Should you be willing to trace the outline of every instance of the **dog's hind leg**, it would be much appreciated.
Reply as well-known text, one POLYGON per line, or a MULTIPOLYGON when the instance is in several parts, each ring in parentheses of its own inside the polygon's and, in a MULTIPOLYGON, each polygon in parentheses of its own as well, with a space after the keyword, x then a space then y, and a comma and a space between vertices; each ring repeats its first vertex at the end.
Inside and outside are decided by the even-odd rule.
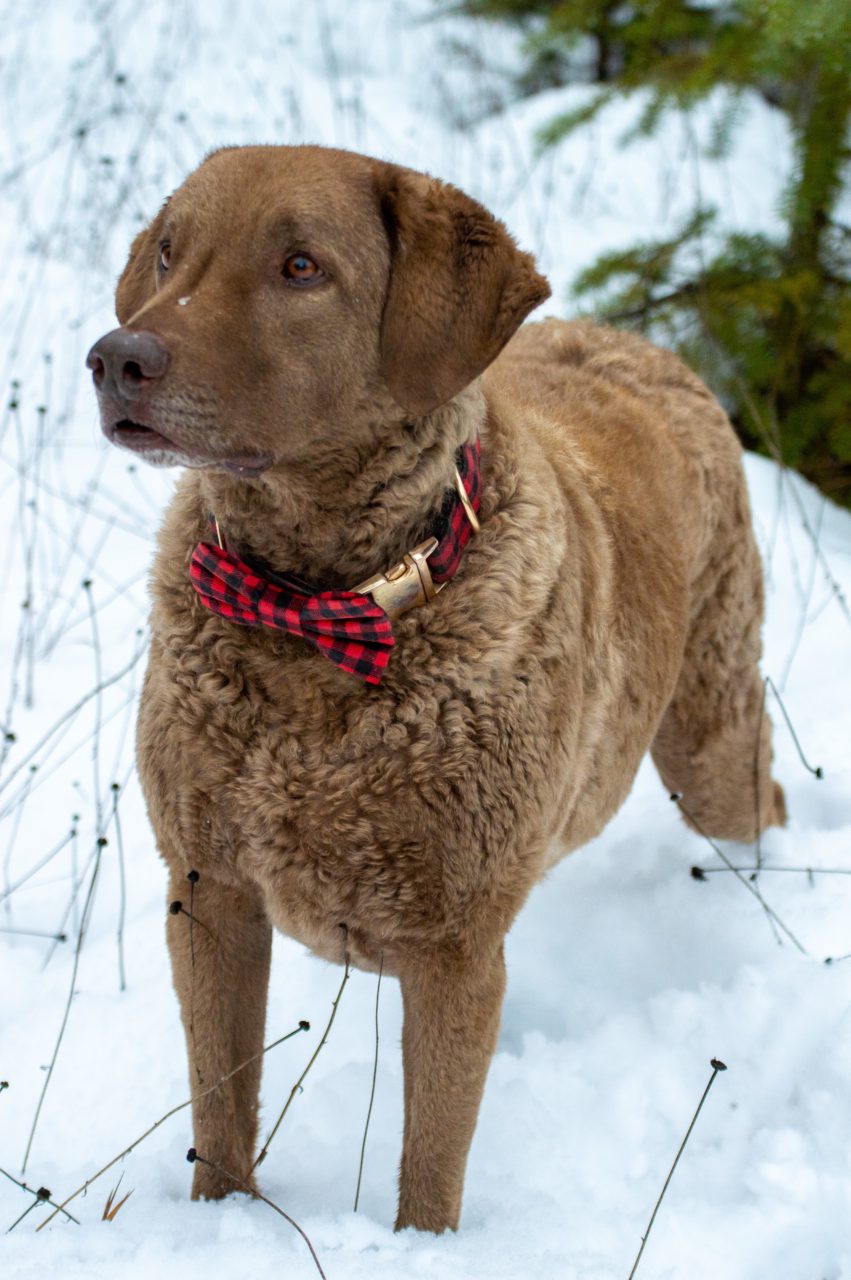
POLYGON ((458 1228, 465 1167, 490 1063, 497 1040, 505 982, 502 945, 485 954, 461 956, 431 953, 406 964, 400 974, 404 1012, 403 1045, 405 1120, 396 1230, 408 1226, 436 1232, 458 1228))
POLYGON ((761 563, 751 531, 743 483, 734 517, 716 536, 703 572, 694 586, 694 606, 679 682, 652 744, 651 753, 667 789, 682 796, 681 808, 689 824, 713 838, 750 842, 768 825, 785 825, 786 814, 783 790, 771 777, 771 724, 765 711, 765 686, 759 671, 763 601, 761 563))
MULTIPOLYGON (((271 948, 271 929, 258 897, 224 885, 203 873, 195 889, 192 920, 182 911, 169 913, 167 935, 175 988, 178 994, 188 1050, 190 1086, 193 1097, 194 1145, 199 1156, 217 1166, 223 1173, 199 1161, 194 1167, 193 1198, 219 1198, 238 1188, 226 1174, 251 1182, 250 1174, 257 1137, 259 1090, 263 1058, 259 1057, 222 1084, 217 1083, 262 1050, 271 948)), ((185 874, 171 874, 170 901, 181 899, 188 908, 185 874)))

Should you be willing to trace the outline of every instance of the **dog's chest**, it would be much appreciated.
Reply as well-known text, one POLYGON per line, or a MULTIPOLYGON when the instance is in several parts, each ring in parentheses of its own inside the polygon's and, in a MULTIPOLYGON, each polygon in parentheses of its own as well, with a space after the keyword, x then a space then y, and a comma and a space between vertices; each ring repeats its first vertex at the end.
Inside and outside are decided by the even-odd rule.
POLYGON ((157 652, 149 673, 139 724, 140 769, 154 824, 168 858, 168 831, 178 857, 258 884, 274 923, 325 954, 338 951, 341 923, 368 954, 374 940, 435 940, 455 931, 479 900, 505 897, 507 913, 533 877, 532 817, 549 809, 545 793, 553 777, 552 742, 542 690, 519 678, 496 690, 471 671, 468 683, 430 678, 370 690, 326 666, 323 658, 286 651, 272 682, 266 665, 262 681, 250 660, 228 665, 219 654, 205 666, 176 653, 157 652), (521 854, 529 870, 517 872, 521 854))

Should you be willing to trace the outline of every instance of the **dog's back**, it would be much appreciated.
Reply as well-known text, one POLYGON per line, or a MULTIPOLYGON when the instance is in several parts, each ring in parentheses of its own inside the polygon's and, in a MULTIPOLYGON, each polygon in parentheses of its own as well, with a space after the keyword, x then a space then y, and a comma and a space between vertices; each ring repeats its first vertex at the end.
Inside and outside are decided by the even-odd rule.
MULTIPOLYGON (((650 750, 669 790, 679 795, 686 822, 721 839, 750 840, 765 823, 785 823, 783 791, 769 780, 770 726, 760 712, 764 695, 757 668, 763 607, 761 567, 753 534, 740 445, 720 404, 678 357, 632 334, 583 322, 548 321, 522 327, 485 376, 496 392, 517 406, 532 406, 528 427, 545 445, 552 466, 571 494, 574 509, 582 510, 582 495, 593 494, 593 507, 623 558, 615 628, 635 643, 650 621, 658 650, 665 614, 677 609, 669 589, 683 573, 688 613, 681 672, 650 750)), ((562 832, 568 848, 585 841, 601 824, 582 822, 580 813, 562 832)))

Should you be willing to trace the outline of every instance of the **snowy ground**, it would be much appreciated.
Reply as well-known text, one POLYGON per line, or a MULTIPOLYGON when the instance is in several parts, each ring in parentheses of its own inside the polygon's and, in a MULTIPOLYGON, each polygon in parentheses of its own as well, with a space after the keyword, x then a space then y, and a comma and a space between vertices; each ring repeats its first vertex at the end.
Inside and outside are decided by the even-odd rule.
MULTIPOLYGON (((625 156, 614 145, 632 113, 621 106, 571 144, 537 159, 532 135, 566 95, 553 95, 489 116, 500 80, 466 62, 446 40, 482 40, 485 63, 510 64, 511 41, 460 22, 426 23, 427 0, 208 3, 45 0, 4 6, 0 74, 0 244, 4 261, 0 326, 0 538, 5 564, 0 594, 0 954, 0 1168, 30 1184, 63 1199, 187 1095, 185 1057, 163 940, 164 883, 132 771, 132 714, 145 648, 145 569, 170 478, 133 466, 102 444, 82 359, 92 340, 113 324, 109 292, 132 232, 209 147, 222 142, 318 140, 368 151, 449 177, 487 202, 539 256, 555 287, 549 311, 564 314, 566 281, 601 249, 666 230, 695 190, 723 202, 728 223, 770 226, 788 142, 770 112, 751 108, 739 147, 726 162, 709 165, 696 145, 713 112, 688 131, 677 125, 625 156), (67 934, 59 944, 20 931, 67 934)), ((790 827, 765 837, 760 891, 802 946, 779 945, 760 903, 681 822, 648 764, 605 835, 561 865, 535 893, 508 941, 509 988, 502 1031, 471 1156, 461 1232, 443 1239, 391 1232, 401 1128, 400 1004, 395 983, 383 985, 378 1085, 359 1214, 351 1212, 372 1070, 375 978, 353 974, 330 1038, 262 1168, 264 1190, 310 1234, 329 1280, 399 1277, 626 1280, 653 1204, 717 1055, 730 1069, 716 1079, 636 1273, 647 1280, 851 1280, 851 964, 837 959, 851 952, 851 683, 851 519, 771 463, 750 458, 748 472, 769 582, 765 663, 821 782, 804 769, 772 693, 778 775, 788 791, 790 827), (779 873, 795 867, 828 868, 845 874, 779 873), (700 883, 688 873, 694 863, 714 872, 700 883)), ((158 1272, 187 1278, 316 1276, 302 1239, 264 1203, 190 1204, 188 1111, 180 1112, 68 1207, 81 1225, 58 1219, 36 1235, 48 1211, 38 1204, 0 1245, 2 1276, 135 1280, 158 1272), (104 1204, 120 1173, 131 1196, 112 1222, 101 1221, 104 1204)), ((268 1054, 264 1122, 269 1125, 318 1041, 341 975, 278 938, 266 1041, 309 1019, 313 1028, 268 1054)), ((0 1177, 0 1230, 11 1226, 33 1198, 0 1177)), ((736 865, 751 866, 753 851, 726 846, 736 865)))

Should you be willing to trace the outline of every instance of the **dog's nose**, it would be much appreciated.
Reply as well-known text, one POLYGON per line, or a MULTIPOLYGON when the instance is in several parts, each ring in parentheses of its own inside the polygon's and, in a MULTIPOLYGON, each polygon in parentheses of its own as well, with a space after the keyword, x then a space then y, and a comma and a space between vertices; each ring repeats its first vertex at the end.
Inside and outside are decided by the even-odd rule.
POLYGON ((119 400, 129 401, 136 400, 155 381, 163 376, 169 364, 169 354, 162 340, 153 331, 133 330, 122 327, 107 333, 93 345, 86 359, 86 366, 92 370, 94 383, 98 390, 119 400))

